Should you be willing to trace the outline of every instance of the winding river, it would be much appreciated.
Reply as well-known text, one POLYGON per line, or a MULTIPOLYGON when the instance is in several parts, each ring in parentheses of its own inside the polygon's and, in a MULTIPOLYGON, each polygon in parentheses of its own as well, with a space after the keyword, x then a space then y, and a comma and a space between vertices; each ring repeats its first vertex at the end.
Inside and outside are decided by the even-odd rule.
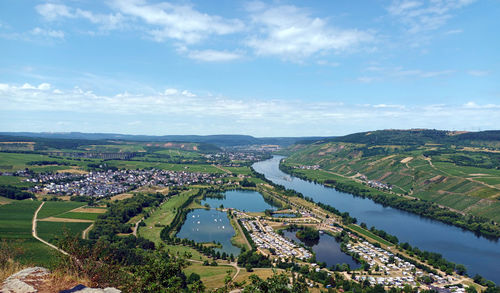
POLYGON ((365 222, 369 227, 374 226, 398 237, 401 242, 405 242, 424 250, 441 253, 447 259, 456 263, 464 264, 467 268, 469 275, 473 276, 477 273, 489 279, 500 285, 500 242, 477 236, 471 232, 433 220, 410 213, 389 207, 385 207, 366 198, 357 197, 352 195, 289 175, 279 170, 279 163, 283 156, 275 156, 270 159, 256 163, 252 166, 257 172, 264 174, 266 178, 275 183, 297 191, 312 198, 316 201, 331 205, 343 212, 347 211, 352 216, 357 218, 359 222, 365 222))

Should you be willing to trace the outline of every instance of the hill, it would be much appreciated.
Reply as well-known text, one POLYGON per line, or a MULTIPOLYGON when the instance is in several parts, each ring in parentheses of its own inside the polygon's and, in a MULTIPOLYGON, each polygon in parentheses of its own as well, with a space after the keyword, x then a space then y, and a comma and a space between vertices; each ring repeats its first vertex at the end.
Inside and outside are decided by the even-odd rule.
POLYGON ((283 166, 285 170, 307 178, 325 183, 333 182, 360 186, 390 195, 399 195, 412 199, 418 199, 438 204, 460 214, 500 222, 500 131, 491 131, 462 133, 434 130, 384 130, 378 131, 359 133, 331 139, 327 139, 307 144, 297 144, 289 148, 292 154, 287 158, 283 166))

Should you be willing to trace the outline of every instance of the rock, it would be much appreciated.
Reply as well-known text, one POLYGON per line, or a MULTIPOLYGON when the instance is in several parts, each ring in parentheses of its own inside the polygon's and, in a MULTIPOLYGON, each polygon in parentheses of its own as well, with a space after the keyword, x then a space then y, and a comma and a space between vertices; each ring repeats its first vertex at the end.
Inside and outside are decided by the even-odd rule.
MULTIPOLYGON (((47 277, 50 273, 47 269, 40 267, 33 267, 24 269, 12 275, 5 280, 0 289, 0 293, 34 293, 39 292, 39 288, 41 288, 47 277)), ((70 289, 61 291, 60 293, 121 293, 121 291, 115 288, 107 288, 103 289, 95 288, 89 288, 81 284, 70 289)))
POLYGON ((37 288, 40 284, 44 282, 46 276, 49 275, 49 271, 47 269, 40 267, 32 267, 30 268, 24 269, 12 275, 5 280, 0 291, 0 292, 5 293, 27 293, 38 292, 37 288))
POLYGON ((59 293, 121 293, 121 291, 115 288, 105 288, 103 289, 89 288, 81 284, 74 287, 74 288, 62 291, 59 293))

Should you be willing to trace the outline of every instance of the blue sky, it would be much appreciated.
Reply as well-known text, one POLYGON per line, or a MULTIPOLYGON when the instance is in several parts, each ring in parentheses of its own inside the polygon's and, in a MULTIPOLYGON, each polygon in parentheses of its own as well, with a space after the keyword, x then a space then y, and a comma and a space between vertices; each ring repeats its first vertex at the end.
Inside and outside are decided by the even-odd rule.
POLYGON ((292 136, 339 135, 368 130, 392 128, 429 128, 472 131, 500 128, 500 0, 274 1, 265 2, 237 1, 70 0, 66 1, 33 1, 7 0, 0 3, 0 131, 54 131, 111 132, 137 134, 248 134, 258 136, 292 136))

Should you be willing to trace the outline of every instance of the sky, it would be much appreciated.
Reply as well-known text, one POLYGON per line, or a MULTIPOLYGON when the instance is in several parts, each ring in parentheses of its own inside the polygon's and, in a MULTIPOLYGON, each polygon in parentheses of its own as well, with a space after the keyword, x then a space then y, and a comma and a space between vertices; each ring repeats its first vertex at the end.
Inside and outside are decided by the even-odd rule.
POLYGON ((94 1, 85 0, 47 1, 1 0, 0 5, 0 131, 65 132, 69 131, 156 135, 179 134, 246 134, 260 137, 275 136, 334 136, 369 130, 422 128, 476 131, 500 128, 500 0, 400 0, 270 1, 264 2, 232 0, 197 1, 112 0, 94 1))

